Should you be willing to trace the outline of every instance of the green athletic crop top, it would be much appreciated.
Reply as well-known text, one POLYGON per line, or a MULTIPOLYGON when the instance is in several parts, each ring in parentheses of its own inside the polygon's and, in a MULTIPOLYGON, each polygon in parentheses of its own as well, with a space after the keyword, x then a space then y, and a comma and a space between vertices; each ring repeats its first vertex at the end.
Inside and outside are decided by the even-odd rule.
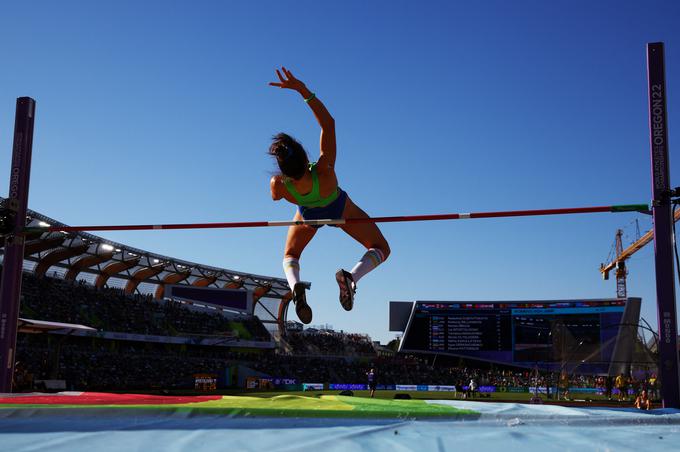
POLYGON ((313 184, 312 189, 308 194, 302 195, 298 192, 288 178, 282 178, 287 189, 295 199, 298 205, 307 208, 324 207, 336 200, 339 194, 337 186, 332 194, 324 198, 321 197, 319 180, 316 167, 317 162, 309 163, 309 168, 311 172, 313 184))

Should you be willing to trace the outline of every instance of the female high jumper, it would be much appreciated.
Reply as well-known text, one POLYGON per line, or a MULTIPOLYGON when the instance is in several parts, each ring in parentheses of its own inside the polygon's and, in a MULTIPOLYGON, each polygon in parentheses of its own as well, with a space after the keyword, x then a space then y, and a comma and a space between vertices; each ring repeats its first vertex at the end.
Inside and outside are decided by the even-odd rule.
MULTIPOLYGON (((357 206, 339 186, 335 171, 336 151, 335 121, 321 101, 299 80, 284 67, 276 72, 280 82, 270 82, 271 86, 297 91, 312 110, 321 128, 320 143, 320 154, 317 162, 310 163, 306 152, 300 143, 285 133, 275 134, 268 153, 275 157, 281 173, 271 178, 270 189, 273 200, 285 199, 298 206, 293 220, 367 218, 367 214, 357 206)), ((349 272, 343 269, 338 270, 335 275, 340 291, 340 303, 347 312, 352 309, 358 281, 388 258, 390 251, 388 243, 375 223, 345 224, 339 226, 344 231, 368 249, 356 265, 349 272)), ((292 290, 297 315, 301 321, 307 324, 312 321, 312 311, 306 300, 304 284, 300 281, 300 267, 299 260, 302 252, 321 226, 295 225, 289 228, 284 252, 283 267, 288 283, 292 290)))

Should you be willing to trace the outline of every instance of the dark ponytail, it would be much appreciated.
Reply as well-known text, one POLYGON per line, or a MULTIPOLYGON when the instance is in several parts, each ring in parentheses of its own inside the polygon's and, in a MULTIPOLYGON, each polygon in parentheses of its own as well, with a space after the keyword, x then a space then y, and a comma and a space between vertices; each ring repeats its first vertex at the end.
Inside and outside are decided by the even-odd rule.
POLYGON ((300 143, 288 134, 280 133, 274 136, 268 153, 276 158, 277 162, 282 174, 293 179, 299 179, 306 173, 309 161, 307 155, 304 149, 300 143))

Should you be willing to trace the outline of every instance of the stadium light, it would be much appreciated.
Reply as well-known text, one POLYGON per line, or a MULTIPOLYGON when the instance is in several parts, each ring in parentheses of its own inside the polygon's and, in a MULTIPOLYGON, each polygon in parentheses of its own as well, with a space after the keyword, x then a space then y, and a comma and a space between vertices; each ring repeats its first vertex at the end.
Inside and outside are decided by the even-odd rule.
POLYGON ((41 227, 48 227, 52 226, 50 224, 43 221, 39 221, 38 225, 41 227))
POLYGON ((114 247, 108 244, 102 244, 101 247, 103 250, 107 251, 111 251, 115 248, 114 247))

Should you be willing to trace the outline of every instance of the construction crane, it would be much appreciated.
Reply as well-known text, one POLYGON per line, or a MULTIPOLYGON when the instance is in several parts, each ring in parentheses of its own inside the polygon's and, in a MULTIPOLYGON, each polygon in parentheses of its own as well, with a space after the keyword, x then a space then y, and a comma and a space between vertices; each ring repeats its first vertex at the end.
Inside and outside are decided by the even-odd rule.
MULTIPOLYGON (((622 243, 623 230, 618 229, 616 235, 616 242, 615 246, 616 252, 616 258, 607 264, 601 264, 600 271, 604 280, 608 280, 610 271, 616 268, 616 288, 617 298, 627 298, 627 292, 626 282, 627 270, 625 261, 648 243, 653 240, 653 230, 648 231, 632 244, 624 250, 622 243)), ((674 222, 680 221, 680 208, 674 212, 674 222)))

